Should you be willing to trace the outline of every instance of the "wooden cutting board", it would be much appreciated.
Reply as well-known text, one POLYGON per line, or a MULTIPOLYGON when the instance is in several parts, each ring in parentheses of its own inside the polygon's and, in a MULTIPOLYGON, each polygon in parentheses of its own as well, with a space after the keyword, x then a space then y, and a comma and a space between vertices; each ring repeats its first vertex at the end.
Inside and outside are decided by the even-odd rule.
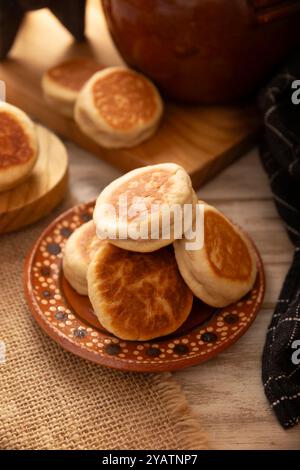
POLYGON ((29 13, 26 18, 8 58, 0 64, 0 78, 6 82, 8 101, 18 106, 47 126, 81 146, 125 171, 141 166, 169 161, 182 165, 191 175, 194 185, 198 186, 210 178, 244 152, 253 144, 258 128, 258 119, 254 105, 245 105, 225 107, 208 106, 202 107, 181 106, 167 103, 161 127, 155 136, 133 149, 119 150, 111 150, 103 149, 81 133, 73 121, 60 115, 44 101, 40 84, 42 73, 50 67, 70 57, 83 56, 94 56, 105 66, 121 64, 122 61, 110 38, 102 12, 98 2, 90 1, 87 11, 87 41, 81 44, 75 43, 70 35, 47 9, 29 13))

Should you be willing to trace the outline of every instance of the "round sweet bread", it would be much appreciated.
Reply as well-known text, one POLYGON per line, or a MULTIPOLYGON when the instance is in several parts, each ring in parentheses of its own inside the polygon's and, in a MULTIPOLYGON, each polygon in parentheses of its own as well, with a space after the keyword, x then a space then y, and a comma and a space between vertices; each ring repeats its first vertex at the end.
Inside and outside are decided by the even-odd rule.
POLYGON ((103 326, 117 337, 128 340, 148 340, 170 334, 177 330, 187 318, 192 308, 193 297, 192 293, 183 280, 179 272, 172 247, 164 248, 152 253, 136 253, 121 249, 107 242, 100 247, 90 264, 88 270, 88 294, 96 315, 103 326))
POLYGON ((181 275, 196 297, 209 305, 217 307, 224 307, 239 300, 252 288, 256 277, 256 261, 254 251, 250 243, 239 228, 228 220, 220 211, 205 203, 204 210, 204 243, 202 249, 186 250, 186 242, 184 238, 174 242, 175 255, 181 275))
POLYGON ((90 77, 103 68, 97 61, 91 58, 81 57, 68 60, 55 66, 45 72, 42 79, 42 87, 46 101, 56 108, 60 113, 68 117, 73 117, 74 111, 74 106, 80 91, 90 77))
POLYGON ((124 67, 109 67, 95 74, 85 85, 79 95, 75 108, 75 119, 81 130, 100 145, 109 148, 133 147, 150 137, 156 130, 163 111, 163 105, 159 93, 153 84, 144 76, 124 67))
POLYGON ((81 226, 72 233, 67 242, 64 249, 63 264, 63 271, 65 277, 69 283, 80 295, 88 295, 87 278, 87 272, 89 264, 93 256, 104 241, 96 237, 95 227, 93 221, 89 221, 81 226))
POLYGON ((189 175, 181 166, 173 163, 161 164, 143 167, 132 171, 117 179, 107 186, 100 194, 97 200, 94 212, 94 220, 97 231, 100 237, 109 239, 111 243, 125 249, 141 252, 150 252, 172 243, 174 239, 181 237, 184 229, 183 218, 185 205, 190 204, 193 208, 197 200, 189 175), (169 227, 169 232, 163 232, 163 227, 169 227), (156 233, 153 227, 159 227, 156 233), (175 212, 178 216, 176 220, 175 212))
POLYGON ((31 172, 38 156, 38 143, 35 128, 33 123, 25 113, 16 107, 4 102, 0 102, 0 191, 5 191, 14 188, 26 179, 31 172))

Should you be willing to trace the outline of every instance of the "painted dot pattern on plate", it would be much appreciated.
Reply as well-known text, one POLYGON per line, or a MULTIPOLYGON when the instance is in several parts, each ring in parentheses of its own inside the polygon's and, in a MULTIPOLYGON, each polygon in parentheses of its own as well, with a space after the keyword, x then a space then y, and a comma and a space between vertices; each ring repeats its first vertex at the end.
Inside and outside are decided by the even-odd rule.
POLYGON ((64 246, 71 233, 82 224, 92 219, 93 203, 78 206, 64 213, 47 228, 37 242, 31 253, 27 269, 26 293, 34 315, 43 328, 62 345, 76 354, 104 365, 122 369, 151 371, 160 370, 170 370, 202 362, 227 348, 246 331, 256 316, 263 299, 264 291, 264 277, 260 258, 258 258, 259 272, 253 289, 239 302, 223 309, 218 309, 210 319, 202 324, 193 327, 191 331, 176 334, 171 337, 158 339, 146 342, 124 341, 117 338, 92 326, 86 324, 69 305, 61 288, 62 262, 64 246))

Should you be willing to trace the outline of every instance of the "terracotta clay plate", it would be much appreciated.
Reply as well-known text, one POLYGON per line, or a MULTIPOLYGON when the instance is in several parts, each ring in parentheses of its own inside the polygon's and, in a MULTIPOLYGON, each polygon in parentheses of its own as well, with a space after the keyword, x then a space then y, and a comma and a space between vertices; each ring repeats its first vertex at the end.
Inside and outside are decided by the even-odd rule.
POLYGON ((200 363, 216 355, 227 348, 243 335, 254 320, 262 304, 265 287, 264 273, 261 259, 257 251, 258 273, 253 289, 240 301, 225 308, 219 309, 210 307, 194 298, 193 309, 186 322, 172 335, 146 342, 137 342, 120 340, 109 333, 99 324, 88 298, 77 294, 63 277, 62 266, 62 256, 64 244, 72 232, 83 223, 91 219, 94 203, 88 203, 74 208, 62 214, 45 230, 37 241, 27 259, 25 267, 25 292, 32 314, 45 332, 63 347, 77 355, 102 365, 124 370, 153 372, 179 369, 200 363))

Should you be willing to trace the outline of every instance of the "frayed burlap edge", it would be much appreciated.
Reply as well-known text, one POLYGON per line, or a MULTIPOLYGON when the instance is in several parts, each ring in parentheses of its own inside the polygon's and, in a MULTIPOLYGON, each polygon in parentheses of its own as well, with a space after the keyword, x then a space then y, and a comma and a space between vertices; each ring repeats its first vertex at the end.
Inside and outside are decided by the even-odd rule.
POLYGON ((174 424, 174 428, 181 444, 181 450, 208 450, 211 448, 209 444, 207 436, 201 431, 198 419, 195 416, 188 402, 185 394, 181 387, 171 373, 165 372, 165 373, 154 375, 153 380, 158 390, 160 390, 166 400, 166 406, 171 417, 172 417, 174 424))

